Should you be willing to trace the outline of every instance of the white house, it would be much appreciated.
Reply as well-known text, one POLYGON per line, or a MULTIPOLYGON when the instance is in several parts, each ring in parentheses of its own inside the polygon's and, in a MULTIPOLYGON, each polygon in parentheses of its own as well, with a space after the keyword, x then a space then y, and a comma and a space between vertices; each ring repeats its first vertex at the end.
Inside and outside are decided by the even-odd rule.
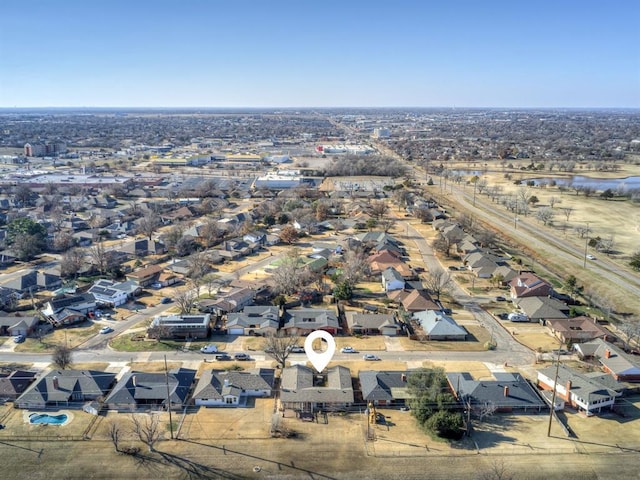
POLYGON ((621 396, 623 388, 611 375, 598 372, 584 374, 573 370, 560 364, 556 376, 556 366, 552 366, 542 369, 537 372, 538 383, 541 388, 552 391, 555 387, 557 396, 573 407, 589 416, 600 413, 602 409, 611 409, 615 402, 615 398, 621 396))
POLYGON ((93 284, 88 291, 89 293, 93 294, 96 300, 96 303, 110 306, 117 307, 123 304, 138 291, 141 290, 139 286, 130 281, 124 282, 117 282, 105 279, 100 279, 93 284))
POLYGON ((386 293, 387 292, 395 290, 400 290, 404 289, 405 285, 405 281, 401 274, 393 267, 389 267, 382 272, 382 285, 386 293))
POLYGON ((194 390, 193 397, 196 406, 214 407, 235 406, 245 406, 249 397, 271 397, 273 388, 275 375, 275 369, 262 368, 246 371, 231 371, 209 370, 204 371, 194 390))

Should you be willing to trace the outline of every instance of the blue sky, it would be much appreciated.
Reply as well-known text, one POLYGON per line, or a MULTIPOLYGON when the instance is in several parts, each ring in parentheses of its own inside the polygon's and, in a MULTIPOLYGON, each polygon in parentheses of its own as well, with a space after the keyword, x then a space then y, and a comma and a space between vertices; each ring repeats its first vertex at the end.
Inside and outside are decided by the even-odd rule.
POLYGON ((640 1, 616 1, 430 1, 202 0, 5 0, 0 3, 0 107, 86 106, 121 107, 303 107, 307 106, 542 107, 640 107, 640 1))

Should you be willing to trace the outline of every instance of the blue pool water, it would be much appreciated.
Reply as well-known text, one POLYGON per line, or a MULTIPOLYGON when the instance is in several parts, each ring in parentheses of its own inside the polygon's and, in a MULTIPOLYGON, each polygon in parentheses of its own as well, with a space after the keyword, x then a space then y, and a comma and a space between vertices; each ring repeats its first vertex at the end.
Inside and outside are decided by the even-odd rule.
POLYGON ((62 424, 66 422, 68 418, 66 414, 55 415, 41 414, 34 414, 29 415, 29 422, 32 424, 49 424, 58 425, 62 424))

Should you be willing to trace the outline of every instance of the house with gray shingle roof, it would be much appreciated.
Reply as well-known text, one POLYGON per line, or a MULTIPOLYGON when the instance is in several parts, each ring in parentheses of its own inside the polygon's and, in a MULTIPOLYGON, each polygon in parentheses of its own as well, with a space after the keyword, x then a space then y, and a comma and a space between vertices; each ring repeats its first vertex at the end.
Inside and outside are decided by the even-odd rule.
POLYGON ((366 335, 379 335, 394 336, 398 334, 400 327, 396 321, 394 315, 390 314, 361 313, 353 311, 345 311, 345 318, 351 334, 355 335, 359 334, 366 335))
POLYGON ((531 322, 539 322, 543 324, 549 319, 566 319, 569 312, 569 307, 561 301, 551 297, 525 297, 515 299, 514 302, 523 313, 529 318, 531 322))
POLYGON ((191 369, 179 368, 168 373, 168 377, 163 373, 151 373, 132 371, 125 374, 117 383, 105 401, 109 409, 121 411, 135 411, 141 409, 156 409, 161 407, 166 409, 169 396, 171 409, 180 409, 186 405, 188 395, 195 378, 196 371, 191 369), (167 382, 169 386, 169 392, 167 392, 167 382))
POLYGON ((279 308, 276 306, 245 306, 242 312, 229 313, 227 316, 226 328, 228 333, 234 335, 248 335, 259 334, 263 336, 276 333, 279 327, 279 308))
POLYGON ((603 369, 612 375, 616 380, 624 382, 640 382, 640 365, 636 358, 625 353, 620 349, 602 339, 594 339, 592 341, 574 345, 574 348, 581 358, 596 358, 600 363, 603 369))
POLYGON ((467 372, 460 373, 446 373, 447 381, 452 392, 456 399, 466 407, 469 402, 473 408, 481 408, 485 406, 490 406, 501 412, 511 412, 516 411, 529 412, 546 410, 548 406, 529 382, 519 374, 505 373, 494 373, 495 380, 476 380, 467 372))
POLYGON ((360 385, 363 398, 367 403, 371 402, 377 406, 403 406, 408 399, 412 398, 408 389, 407 378, 410 372, 406 371, 359 371, 359 377, 360 385))
POLYGON ((289 335, 306 335, 316 330, 323 330, 335 335, 341 328, 337 315, 334 311, 323 309, 292 309, 286 311, 284 315, 284 321, 282 329, 289 335))
POLYGON ((354 402, 354 393, 349 369, 342 366, 336 366, 328 369, 320 375, 313 369, 300 365, 294 365, 283 370, 281 379, 280 401, 284 409, 292 409, 299 413, 312 413, 325 410, 336 410, 346 408, 354 402))
POLYGON ((22 317, 16 316, 4 316, 0 316, 0 335, 12 335, 10 336, 22 335, 26 336, 33 333, 39 321, 39 318, 35 316, 26 316, 22 317))
POLYGON ((106 395, 113 385, 116 375, 113 373, 89 370, 55 370, 50 372, 30 385, 15 402, 16 408, 33 409, 40 409, 50 407, 81 408, 86 402, 95 400, 106 395))
POLYGON ((208 407, 215 406, 245 406, 249 397, 271 397, 273 389, 276 370, 268 368, 261 368, 247 371, 236 371, 204 370, 194 390, 193 397, 195 405, 208 407))
POLYGON ((556 366, 550 366, 537 371, 538 385, 543 389, 552 391, 556 389, 556 396, 573 407, 589 416, 601 412, 603 408, 608 410, 613 408, 616 398, 622 395, 624 387, 615 380, 612 375, 596 372, 582 373, 562 365, 557 368, 557 378, 556 374, 556 366))
POLYGON ((442 341, 449 340, 462 341, 466 340, 467 332, 464 328, 457 324, 453 318, 441 312, 432 310, 420 312, 413 313, 413 318, 418 321, 426 335, 428 340, 438 340, 442 341))
POLYGON ((34 380, 36 372, 20 370, 15 370, 8 374, 0 374, 0 401, 14 401, 23 393, 34 380))

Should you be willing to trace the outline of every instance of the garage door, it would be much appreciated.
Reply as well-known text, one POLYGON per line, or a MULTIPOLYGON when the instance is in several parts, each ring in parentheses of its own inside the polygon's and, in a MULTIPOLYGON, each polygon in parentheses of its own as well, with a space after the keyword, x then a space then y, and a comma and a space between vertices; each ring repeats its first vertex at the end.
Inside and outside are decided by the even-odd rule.
POLYGON ((228 334, 233 335, 243 335, 244 333, 244 329, 242 328, 232 328, 228 330, 228 334))

